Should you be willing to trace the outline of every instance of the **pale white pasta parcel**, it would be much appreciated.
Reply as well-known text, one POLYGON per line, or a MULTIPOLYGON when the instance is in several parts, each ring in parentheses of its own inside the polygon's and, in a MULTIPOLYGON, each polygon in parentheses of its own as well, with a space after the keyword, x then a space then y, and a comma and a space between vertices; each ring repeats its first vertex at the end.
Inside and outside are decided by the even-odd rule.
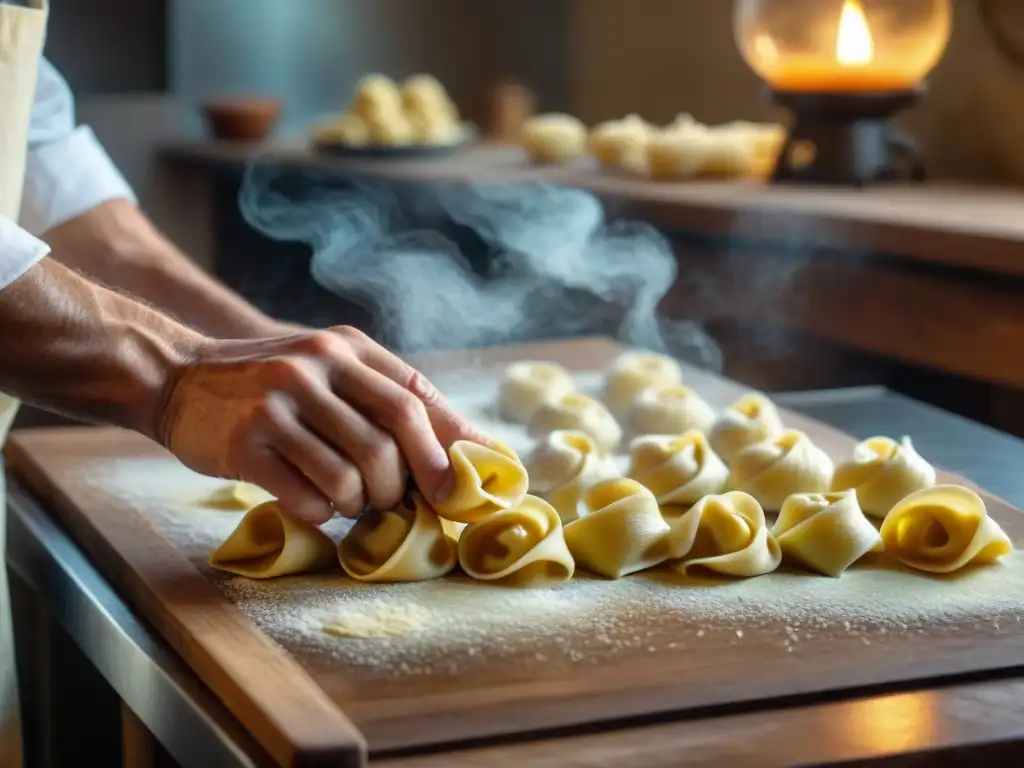
POLYGON ((691 430, 703 432, 709 430, 715 419, 714 409, 693 389, 680 384, 663 386, 653 386, 644 390, 638 395, 629 411, 628 424, 632 435, 665 434, 679 434, 691 430))
POLYGON ((546 402, 555 400, 576 390, 572 374, 564 367, 556 363, 540 361, 520 361, 509 366, 505 371, 499 386, 497 406, 501 418, 510 422, 526 424, 538 409, 546 402))
POLYGON ((622 430, 617 421, 602 403, 584 394, 573 392, 553 400, 546 401, 539 407, 530 420, 527 429, 529 436, 540 439, 557 430, 583 431, 589 435, 601 451, 608 452, 614 450, 622 440, 622 430))
POLYGON ((467 526, 458 542, 459 561, 464 571, 474 579, 524 588, 548 588, 560 585, 571 579, 575 569, 574 561, 566 545, 559 516, 551 505, 539 498, 526 495, 517 506, 500 512, 480 522, 467 526))
POLYGON ((833 472, 833 463, 829 456, 804 433, 796 430, 790 430, 770 439, 749 446, 738 453, 732 462, 728 488, 748 493, 756 499, 766 511, 775 512, 780 510, 785 499, 794 493, 824 493, 829 490, 833 472))
POLYGON ((577 519, 581 515, 583 493, 593 485, 603 480, 619 477, 620 473, 613 457, 601 451, 591 436, 583 432, 559 430, 551 433, 537 443, 525 461, 529 479, 529 492, 549 502, 557 511, 564 525, 577 519))
POLYGON ((731 404, 715 421, 708 434, 712 448, 725 462, 730 463, 740 451, 750 445, 775 437, 784 431, 780 415, 774 404, 763 394, 752 392, 744 395, 731 404))
POLYGON ((606 167, 619 168, 638 173, 647 172, 647 144, 654 129, 637 115, 632 114, 620 120, 609 121, 596 126, 591 130, 588 138, 587 147, 590 154, 606 167))
POLYGON ((695 429, 678 436, 666 436, 651 435, 635 439, 630 445, 631 460, 627 475, 642 484, 653 493, 665 514, 667 508, 688 508, 704 496, 721 493, 724 489, 729 473, 727 467, 713 451, 704 435, 695 429))
POLYGON ((219 570, 256 579, 265 579, 323 570, 336 562, 335 546, 333 541, 317 527, 288 516, 275 499, 254 507, 244 516, 235 529, 212 554, 209 560, 210 565, 219 570))
POLYGON ((584 154, 587 140, 587 130, 583 123, 573 116, 559 113, 548 113, 529 118, 523 127, 521 138, 522 148, 538 163, 559 164, 568 162, 584 154))
POLYGON ((610 579, 616 579, 658 565, 669 557, 667 536, 670 528, 662 517, 657 501, 652 493, 634 480, 619 479, 604 481, 593 486, 585 493, 583 501, 588 513, 565 527, 565 540, 578 566, 586 570, 610 579))
POLYGON ((1012 542, 996 521, 990 517, 983 499, 971 489, 957 485, 939 485, 914 492, 894 506, 882 523, 881 534, 886 553, 906 566, 931 573, 950 573, 970 564, 977 565, 993 563, 1013 550, 1012 542))
POLYGON ((617 419, 625 419, 636 397, 646 388, 679 384, 683 381, 682 369, 677 361, 665 355, 649 352, 634 351, 622 354, 614 361, 606 375, 601 398, 617 419))
POLYGON ((761 505, 749 494, 733 491, 724 494, 705 496, 687 512, 673 522, 668 539, 671 557, 681 561, 674 567, 686 576, 695 568, 704 568, 723 575, 738 577, 756 577, 777 570, 782 558, 780 546, 767 527, 765 515, 761 505))
POLYGON ((880 548, 881 538, 878 531, 861 511, 855 490, 824 494, 794 494, 785 500, 772 531, 779 543, 785 560, 793 561, 810 570, 832 577, 839 577, 853 564, 871 551, 880 548))
POLYGON ((357 85, 355 94, 352 101, 352 112, 362 117, 367 121, 380 121, 402 112, 402 99, 400 89, 392 79, 383 74, 375 73, 363 77, 357 85))
POLYGON ((436 503, 434 507, 439 516, 453 522, 469 524, 479 522, 496 513, 517 506, 528 491, 528 478, 526 470, 516 453, 510 447, 497 443, 492 447, 464 440, 454 442, 449 451, 454 481, 453 491, 445 501, 436 503))
POLYGON ((904 437, 899 443, 887 437, 872 437, 855 446, 853 459, 836 467, 832 483, 832 490, 855 489, 863 512, 878 518, 884 518, 892 507, 911 493, 934 485, 936 481, 936 469, 917 453, 909 437, 904 437))
POLYGON ((451 571, 457 564, 456 541, 445 534, 438 516, 417 491, 410 491, 400 505, 392 510, 367 512, 361 516, 338 546, 338 558, 343 569, 351 578, 368 582, 404 582, 428 580, 440 577, 451 571))

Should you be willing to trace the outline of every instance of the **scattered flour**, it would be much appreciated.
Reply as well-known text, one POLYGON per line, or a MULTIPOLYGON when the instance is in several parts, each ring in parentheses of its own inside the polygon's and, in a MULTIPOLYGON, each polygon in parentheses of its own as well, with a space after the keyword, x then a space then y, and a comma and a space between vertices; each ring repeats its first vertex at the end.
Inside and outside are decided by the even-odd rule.
MULTIPOLYGON (((746 580, 694 581, 660 568, 612 582, 579 573, 570 583, 556 590, 515 590, 474 582, 461 575, 424 583, 381 585, 358 583, 339 573, 287 578, 264 582, 219 573, 205 564, 210 552, 230 534, 244 513, 206 509, 200 502, 226 484, 202 477, 167 459, 139 459, 82 466, 82 479, 100 492, 129 502, 220 588, 257 626, 307 664, 343 664, 350 674, 377 680, 392 677, 463 675, 499 657, 504 665, 535 669, 537 662, 599 664, 627 655, 671 651, 690 653, 703 647, 768 646, 782 656, 812 654, 817 639, 827 638, 875 653, 912 650, 924 636, 957 635, 965 639, 1020 633, 1024 605, 1024 557, 1019 551, 996 565, 938 578, 901 569, 880 556, 870 556, 838 579, 781 570, 768 576, 746 580)), ((437 383, 480 427, 524 453, 531 446, 522 429, 498 422, 490 413, 493 383, 464 380, 437 383)), ((336 519, 324 528, 338 541, 352 523, 336 519)), ((600 378, 590 377, 584 387, 593 391, 600 378)))

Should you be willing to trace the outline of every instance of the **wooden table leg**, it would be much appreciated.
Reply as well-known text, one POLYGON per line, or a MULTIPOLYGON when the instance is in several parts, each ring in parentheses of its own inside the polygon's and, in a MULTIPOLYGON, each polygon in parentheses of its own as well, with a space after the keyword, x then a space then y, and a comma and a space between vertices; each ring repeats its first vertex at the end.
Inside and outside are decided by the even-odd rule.
POLYGON ((151 733, 126 704, 122 702, 121 707, 122 729, 122 768, 154 768, 156 761, 157 745, 151 733))

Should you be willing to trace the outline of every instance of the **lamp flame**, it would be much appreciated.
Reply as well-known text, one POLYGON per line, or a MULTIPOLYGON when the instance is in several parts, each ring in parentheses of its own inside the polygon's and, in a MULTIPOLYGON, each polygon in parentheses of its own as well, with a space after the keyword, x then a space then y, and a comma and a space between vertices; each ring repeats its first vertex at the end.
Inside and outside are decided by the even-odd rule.
POLYGON ((836 58, 838 63, 843 66, 863 66, 871 63, 874 58, 874 43, 869 24, 862 8, 858 0, 844 0, 837 31, 836 49, 836 58))

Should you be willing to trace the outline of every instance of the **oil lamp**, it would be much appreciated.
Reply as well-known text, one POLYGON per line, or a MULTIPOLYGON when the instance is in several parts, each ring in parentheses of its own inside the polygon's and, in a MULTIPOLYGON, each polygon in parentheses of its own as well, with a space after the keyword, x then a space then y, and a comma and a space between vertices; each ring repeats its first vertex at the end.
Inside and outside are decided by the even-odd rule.
POLYGON ((738 47, 747 63, 768 85, 776 102, 790 110, 794 120, 771 177, 776 182, 794 181, 810 183, 860 185, 908 176, 916 181, 924 178, 924 166, 913 143, 893 128, 890 117, 916 101, 925 91, 925 79, 941 58, 949 39, 952 20, 951 0, 735 0, 734 25, 738 47))

